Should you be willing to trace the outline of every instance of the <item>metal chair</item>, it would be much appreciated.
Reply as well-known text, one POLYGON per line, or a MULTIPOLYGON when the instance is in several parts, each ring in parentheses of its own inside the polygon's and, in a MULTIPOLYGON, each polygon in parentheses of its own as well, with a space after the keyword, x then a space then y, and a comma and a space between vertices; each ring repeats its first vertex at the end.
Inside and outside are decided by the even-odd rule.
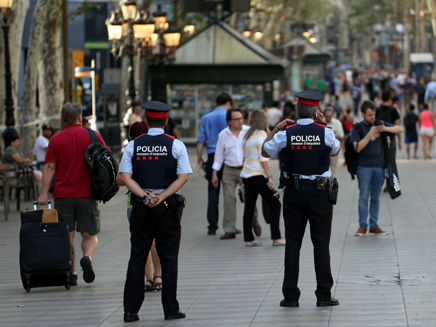
POLYGON ((17 211, 20 211, 21 190, 24 190, 24 195, 25 201, 29 201, 35 197, 37 194, 36 186, 37 187, 33 172, 33 168, 31 166, 14 164, 0 164, 0 182, 1 194, 3 198, 4 204, 5 220, 8 220, 8 214, 10 210, 10 204, 9 202, 12 196, 12 190, 15 190, 17 205, 17 211))
POLYGON ((0 164, 0 186, 1 196, 3 200, 4 205, 4 209, 5 221, 9 220, 8 219, 9 209, 9 197, 8 178, 10 178, 15 175, 15 169, 12 164, 0 164))
POLYGON ((24 190, 24 197, 25 201, 34 200, 37 195, 37 188, 36 182, 33 171, 33 167, 29 165, 25 164, 21 164, 13 163, 15 171, 15 178, 9 178, 8 183, 9 191, 11 195, 12 188, 16 190, 17 210, 18 212, 20 209, 20 196, 21 190, 24 190))

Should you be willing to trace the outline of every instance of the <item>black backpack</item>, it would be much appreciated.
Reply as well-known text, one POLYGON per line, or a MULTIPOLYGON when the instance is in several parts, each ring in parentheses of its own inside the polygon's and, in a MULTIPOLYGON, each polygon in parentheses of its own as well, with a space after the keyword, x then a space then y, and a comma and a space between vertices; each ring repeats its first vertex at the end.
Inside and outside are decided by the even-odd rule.
POLYGON ((119 188, 116 182, 116 178, 118 171, 118 164, 113 157, 112 154, 103 144, 99 143, 95 132, 87 128, 90 137, 91 143, 86 149, 84 155, 87 162, 90 168, 91 178, 91 194, 94 199, 101 201, 104 203, 110 200, 118 192, 119 188))
MULTIPOLYGON (((351 136, 346 139, 345 144, 345 151, 344 155, 347 166, 348 171, 351 175, 351 179, 354 180, 357 172, 357 155, 358 155, 354 147, 353 142, 350 141, 351 137, 351 136)), ((363 133, 363 129, 361 125, 359 123, 355 123, 352 128, 356 128, 357 131, 361 139, 364 137, 363 133)))

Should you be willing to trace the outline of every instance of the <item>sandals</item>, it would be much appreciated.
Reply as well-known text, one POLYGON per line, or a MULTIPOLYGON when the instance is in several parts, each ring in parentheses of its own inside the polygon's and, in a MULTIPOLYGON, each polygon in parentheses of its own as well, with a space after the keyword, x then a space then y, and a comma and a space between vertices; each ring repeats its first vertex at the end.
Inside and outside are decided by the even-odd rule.
MULTIPOLYGON (((162 289, 162 282, 154 282, 156 291, 161 291, 162 289)), ((154 281, 157 277, 158 278, 162 279, 161 276, 156 275, 155 277, 154 275, 154 281)))
POLYGON ((145 289, 144 287, 144 292, 150 292, 155 290, 156 289, 154 281, 150 280, 146 280, 145 289), (146 284, 148 283, 152 284, 150 285, 146 284))

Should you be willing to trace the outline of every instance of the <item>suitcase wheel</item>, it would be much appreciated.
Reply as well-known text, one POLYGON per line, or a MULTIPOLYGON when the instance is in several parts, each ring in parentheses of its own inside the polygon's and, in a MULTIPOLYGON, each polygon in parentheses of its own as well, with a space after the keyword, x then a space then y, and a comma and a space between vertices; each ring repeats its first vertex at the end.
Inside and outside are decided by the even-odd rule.
POLYGON ((30 277, 28 274, 26 277, 26 281, 25 285, 26 283, 25 290, 28 292, 30 292, 31 287, 30 284, 30 277))
POLYGON ((70 288, 70 274, 67 274, 66 278, 66 282, 65 287, 68 291, 70 288))

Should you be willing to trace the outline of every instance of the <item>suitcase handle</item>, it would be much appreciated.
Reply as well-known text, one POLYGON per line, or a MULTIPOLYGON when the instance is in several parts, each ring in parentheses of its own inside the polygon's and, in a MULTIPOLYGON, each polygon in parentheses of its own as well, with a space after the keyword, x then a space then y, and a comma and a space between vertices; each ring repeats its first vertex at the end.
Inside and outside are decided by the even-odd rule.
MULTIPOLYGON (((34 210, 37 210, 38 208, 38 201, 34 201, 33 206, 34 204, 34 210)), ((53 208, 51 206, 51 200, 48 200, 48 207, 49 209, 53 208)))

